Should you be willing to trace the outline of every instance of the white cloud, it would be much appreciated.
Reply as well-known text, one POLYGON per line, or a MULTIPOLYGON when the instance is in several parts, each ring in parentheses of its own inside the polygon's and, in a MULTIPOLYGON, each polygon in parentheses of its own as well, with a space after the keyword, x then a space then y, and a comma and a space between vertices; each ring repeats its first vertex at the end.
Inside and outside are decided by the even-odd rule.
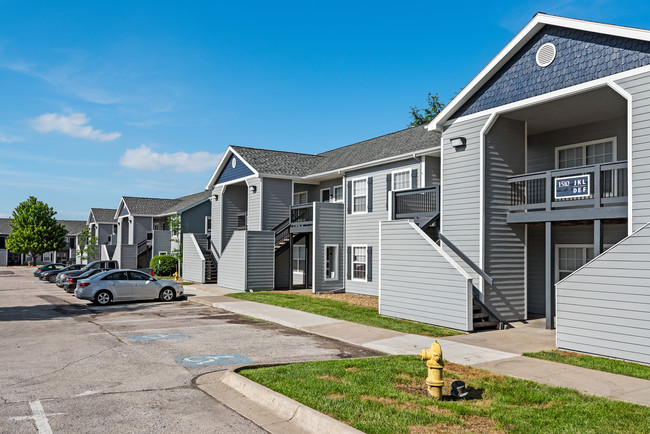
POLYGON ((202 172, 215 169, 223 154, 212 154, 208 152, 200 152, 188 153, 184 152, 166 153, 159 153, 154 151, 145 145, 141 145, 139 148, 126 150, 125 154, 119 159, 122 166, 134 169, 151 170, 157 170, 169 168, 176 172, 202 172))
POLYGON ((73 137, 83 138, 100 141, 110 141, 121 137, 121 133, 117 132, 105 133, 101 130, 95 129, 90 125, 87 125, 91 119, 82 113, 72 113, 68 115, 53 113, 47 113, 31 120, 31 124, 34 129, 40 132, 46 133, 55 131, 63 133, 73 137))
POLYGON ((11 143, 14 141, 5 136, 0 136, 0 143, 11 143))

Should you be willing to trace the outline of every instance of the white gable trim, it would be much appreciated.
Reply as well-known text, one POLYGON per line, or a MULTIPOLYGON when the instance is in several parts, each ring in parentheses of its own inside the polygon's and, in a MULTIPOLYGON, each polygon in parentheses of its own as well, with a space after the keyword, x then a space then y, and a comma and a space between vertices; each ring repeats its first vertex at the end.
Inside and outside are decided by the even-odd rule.
MULTIPOLYGON (((115 217, 113 217, 117 220, 120 216, 120 213, 123 207, 125 207, 126 208, 128 213, 127 216, 130 215, 130 212, 125 202, 123 196, 120 201, 120 203, 116 210, 115 217)), ((121 216, 124 217, 126 216, 121 216)))
POLYGON ((205 190, 208 190, 214 187, 219 176, 222 171, 232 155, 234 155, 248 167, 255 175, 259 175, 259 172, 255 169, 230 146, 228 148, 214 172, 208 184, 206 185, 205 190))
POLYGON ((427 127, 430 131, 439 130, 451 116, 457 110, 497 72, 545 25, 550 25, 621 37, 646 41, 650 41, 650 31, 646 30, 580 20, 549 15, 538 13, 488 64, 434 119, 427 127))

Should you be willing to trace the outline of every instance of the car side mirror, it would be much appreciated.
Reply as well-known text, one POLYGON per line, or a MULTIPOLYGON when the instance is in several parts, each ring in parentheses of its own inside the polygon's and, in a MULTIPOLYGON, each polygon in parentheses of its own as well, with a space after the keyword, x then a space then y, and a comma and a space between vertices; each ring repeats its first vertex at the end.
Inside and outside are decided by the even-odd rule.
POLYGON ((153 277, 151 277, 147 280, 150 281, 148 282, 155 281, 157 280, 153 277))

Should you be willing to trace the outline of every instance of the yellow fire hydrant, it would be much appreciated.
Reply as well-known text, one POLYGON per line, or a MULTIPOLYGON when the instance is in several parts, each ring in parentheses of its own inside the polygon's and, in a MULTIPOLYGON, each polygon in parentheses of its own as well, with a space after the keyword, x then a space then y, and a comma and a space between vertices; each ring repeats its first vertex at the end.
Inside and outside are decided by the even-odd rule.
POLYGON ((442 399, 442 388, 444 383, 442 379, 442 373, 444 366, 444 362, 441 347, 437 341, 434 341, 429 349, 423 349, 419 354, 422 360, 426 360, 426 365, 428 368, 428 374, 426 381, 429 395, 437 399, 442 399))
POLYGON ((173 275, 175 281, 178 281, 178 273, 176 272, 174 272, 173 275))

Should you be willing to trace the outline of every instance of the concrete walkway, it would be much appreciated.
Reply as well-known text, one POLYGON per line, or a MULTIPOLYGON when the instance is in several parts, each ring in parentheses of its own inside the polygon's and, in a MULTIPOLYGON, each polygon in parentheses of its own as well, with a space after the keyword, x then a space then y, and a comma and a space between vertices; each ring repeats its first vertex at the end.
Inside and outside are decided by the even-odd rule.
MULTIPOLYGON (((545 330, 540 322, 532 321, 528 324, 516 324, 514 329, 476 333, 436 339, 441 345, 445 360, 463 365, 467 365, 497 373, 550 385, 571 388, 586 393, 650 406, 650 381, 521 356, 521 353, 555 349, 555 331, 545 330)), ((241 300, 222 296, 234 292, 212 285, 194 285, 186 288, 189 293, 197 295, 188 299, 200 303, 207 304, 239 314, 264 320, 394 355, 408 354, 417 355, 421 349, 429 347, 434 339, 429 337, 398 332, 325 317, 318 315, 270 305, 241 300)))

